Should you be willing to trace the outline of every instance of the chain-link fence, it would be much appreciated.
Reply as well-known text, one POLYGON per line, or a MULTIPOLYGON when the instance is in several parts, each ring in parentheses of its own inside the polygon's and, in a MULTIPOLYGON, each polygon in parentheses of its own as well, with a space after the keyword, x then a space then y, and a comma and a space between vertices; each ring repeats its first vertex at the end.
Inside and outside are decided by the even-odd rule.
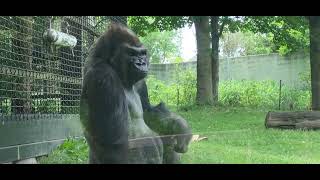
MULTIPOLYGON (((83 65, 90 47, 98 36, 105 31, 108 24, 112 21, 126 24, 126 18, 119 16, 36 16, 0 16, 0 120, 2 124, 0 127, 0 153, 5 147, 15 145, 53 139, 61 139, 70 134, 70 130, 67 125, 62 126, 64 133, 58 137, 53 134, 58 134, 57 124, 50 125, 47 130, 42 126, 36 129, 36 124, 40 122, 44 125, 48 125, 50 122, 66 121, 69 119, 78 120, 83 65), (52 130, 57 132, 43 132, 52 130), (5 141, 5 136, 10 137, 5 141)), ((0 154, 0 162, 9 159, 0 154)), ((12 159, 20 159, 19 154, 18 157, 12 159)))

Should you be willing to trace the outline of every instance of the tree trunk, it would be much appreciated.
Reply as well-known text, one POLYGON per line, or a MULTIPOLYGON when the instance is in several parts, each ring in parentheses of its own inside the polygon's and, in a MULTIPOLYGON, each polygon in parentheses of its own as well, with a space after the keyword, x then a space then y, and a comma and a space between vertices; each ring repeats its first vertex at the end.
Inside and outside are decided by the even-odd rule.
POLYGON ((320 16, 312 16, 309 18, 310 38, 310 55, 311 75, 311 80, 312 100, 312 110, 320 110, 320 16))
POLYGON ((289 129, 320 129, 320 112, 318 111, 311 111, 307 112, 270 112, 266 115, 265 124, 266 128, 270 128, 289 129))
POLYGON ((211 59, 210 40, 209 17, 207 16, 201 16, 196 18, 194 22, 195 24, 196 35, 197 47, 197 95, 196 100, 197 104, 201 105, 206 104, 212 104, 213 102, 212 87, 212 80, 211 59))
POLYGON ((218 24, 219 16, 211 16, 211 31, 212 49, 212 64, 211 62, 212 68, 212 90, 214 104, 218 102, 218 95, 219 77, 219 34, 218 30, 219 26, 218 24))

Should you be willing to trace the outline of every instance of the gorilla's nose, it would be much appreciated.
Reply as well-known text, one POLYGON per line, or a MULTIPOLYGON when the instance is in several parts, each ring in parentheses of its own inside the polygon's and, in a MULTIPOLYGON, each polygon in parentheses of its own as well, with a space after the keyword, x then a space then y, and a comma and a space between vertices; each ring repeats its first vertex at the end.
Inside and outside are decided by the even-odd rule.
POLYGON ((146 63, 144 59, 143 58, 139 58, 137 64, 140 65, 146 65, 146 63))

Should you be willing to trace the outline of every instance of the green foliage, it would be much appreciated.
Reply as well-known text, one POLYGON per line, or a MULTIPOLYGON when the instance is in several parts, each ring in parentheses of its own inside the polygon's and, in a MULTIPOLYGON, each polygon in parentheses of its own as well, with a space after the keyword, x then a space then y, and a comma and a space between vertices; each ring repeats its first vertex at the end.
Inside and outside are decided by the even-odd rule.
POLYGON ((222 32, 229 32, 234 33, 240 31, 241 25, 243 21, 243 17, 237 16, 219 16, 219 22, 218 20, 219 28, 220 28, 219 33, 220 33, 221 28, 223 24, 223 27, 222 32))
POLYGON ((220 40, 220 50, 222 57, 226 57, 245 56, 250 55, 265 54, 269 54, 275 52, 275 46, 272 41, 272 35, 270 34, 266 34, 247 32, 240 32, 232 33, 228 32, 223 34, 222 38, 220 40))
POLYGON ((278 92, 275 83, 272 81, 245 81, 247 80, 237 81, 232 80, 228 81, 224 81, 220 83, 219 89, 220 95, 219 100, 223 105, 228 106, 236 106, 257 107, 261 106, 270 107, 276 107, 276 103, 278 92))
POLYGON ((284 46, 280 46, 278 50, 278 53, 282 56, 289 54, 292 50, 293 49, 291 49, 286 45, 282 45, 284 46))
MULTIPOLYGON (((231 80, 227 81, 220 81, 219 86, 219 104, 223 107, 244 107, 268 109, 277 109, 279 105, 279 83, 274 81, 268 80, 264 81, 244 80, 240 81, 236 80, 231 80)), ((163 101, 172 106, 177 106, 178 108, 189 107, 195 104, 196 86, 196 76, 194 72, 189 70, 189 71, 178 69, 174 76, 178 78, 177 79, 174 84, 167 85, 153 77, 148 77, 147 83, 149 90, 149 95, 151 103, 156 104, 163 101)), ((310 95, 311 97, 310 87, 300 88, 295 88, 288 86, 282 86, 281 105, 281 110, 290 110, 290 104, 293 104, 294 110, 307 110, 310 103, 310 95)))
MULTIPOLYGON (((219 33, 221 29, 222 31, 229 32, 250 31, 254 33, 269 34, 275 46, 272 50, 278 50, 281 55, 284 55, 302 50, 308 51, 310 46, 309 41, 309 31, 307 18, 300 16, 219 16, 219 33)), ((188 24, 189 26, 200 17, 196 16, 130 16, 128 20, 130 27, 137 33, 142 36, 144 36, 151 32, 158 31, 171 30, 181 28, 188 24)))
POLYGON ((57 98, 49 98, 47 99, 36 99, 32 101, 32 106, 34 110, 35 113, 56 113, 60 112, 61 108, 61 100, 57 98))
POLYGON ((170 106, 174 106, 181 107, 190 106, 195 104, 196 86, 195 82, 196 80, 195 72, 194 72, 190 70, 181 71, 183 70, 177 68, 175 72, 175 76, 176 78, 173 84, 167 85, 163 82, 157 79, 153 76, 149 76, 147 79, 147 83, 150 102, 153 104, 157 104, 161 102, 162 101, 166 103, 170 106))
MULTIPOLYGON (((230 81, 225 81, 221 82, 219 87, 220 97, 219 99, 220 103, 226 106, 239 106, 255 108, 264 108, 275 109, 278 107, 279 99, 279 84, 274 81, 247 81, 249 80, 237 81, 232 80, 230 81)), ((299 110, 306 110, 310 102, 310 91, 306 90, 301 90, 295 89, 292 87, 284 86, 282 87, 281 104, 281 109, 286 110, 290 109, 290 104, 294 104, 294 109, 299 110)))
POLYGON ((301 82, 302 86, 302 89, 305 90, 311 90, 311 73, 310 68, 308 71, 302 72, 299 73, 299 78, 301 82))
POLYGON ((86 139, 77 139, 72 138, 68 139, 56 149, 46 157, 39 158, 39 162, 42 164, 83 164, 88 162, 88 146, 85 140, 86 139))
POLYGON ((245 52, 244 50, 243 56, 250 55, 265 54, 269 54, 275 52, 275 46, 273 42, 272 41, 272 34, 263 34, 259 33, 245 32, 244 35, 245 36, 244 41, 244 46, 245 52))
POLYGON ((1 106, 0 110, 0 114, 9 115, 11 115, 11 99, 7 98, 0 98, 0 108, 1 106))
POLYGON ((285 86, 284 86, 282 90, 281 107, 281 109, 286 110, 290 109, 290 104, 292 104, 294 108, 294 109, 301 110, 309 110, 309 107, 311 99, 311 94, 310 90, 303 90, 293 89, 289 87, 285 86))
POLYGON ((173 61, 173 63, 181 63, 185 60, 181 57, 176 57, 173 61))
MULTIPOLYGON (((139 35, 142 36, 146 36, 148 33, 158 31, 163 31, 167 30, 168 31, 176 29, 182 28, 187 25, 190 26, 194 23, 193 22, 199 19, 199 16, 129 16, 128 19, 128 24, 131 29, 139 35)), ((220 16, 219 20, 219 24, 221 27, 222 23, 226 30, 232 32, 236 32, 240 30, 242 21, 243 21, 241 17, 237 16, 220 16)))
POLYGON ((309 41, 309 34, 308 23, 306 18, 302 16, 246 16, 243 18, 243 22, 240 29, 251 31, 255 33, 259 32, 262 33, 271 33, 273 36, 273 41, 280 53, 284 55, 292 52, 296 52, 300 50, 305 50, 305 51, 309 50, 310 46, 309 41))
POLYGON ((171 30, 173 31, 152 32, 145 36, 140 38, 143 43, 148 50, 148 53, 150 58, 150 62, 153 63, 157 63, 174 62, 177 57, 181 56, 181 43, 182 39, 181 32, 177 30, 171 30))
POLYGON ((200 107, 187 111, 180 111, 179 114, 186 119, 187 119, 194 133, 209 139, 191 143, 188 152, 182 156, 182 162, 189 164, 210 164, 214 163, 249 164, 272 164, 313 163, 317 164, 320 160, 320 156, 317 149, 318 143, 319 133, 315 131, 289 130, 266 129, 264 125, 265 116, 268 110, 254 110, 246 108, 226 108, 204 107, 200 107))
POLYGON ((145 36, 149 33, 151 32, 162 31, 170 31, 175 29, 182 28, 187 24, 191 25, 192 23, 192 19, 188 16, 129 16, 128 19, 128 26, 136 33, 140 36, 145 36))
POLYGON ((176 65, 175 74, 176 78, 177 92, 177 106, 180 107, 185 107, 194 105, 196 102, 195 103, 196 95, 196 88, 197 90, 196 83, 196 74, 194 71, 190 70, 183 70, 181 67, 180 69, 177 63, 176 65))
MULTIPOLYGON (((222 163, 241 164, 248 163, 271 164, 315 163, 319 163, 320 159, 318 144, 318 140, 320 137, 319 133, 315 131, 289 130, 266 129, 264 125, 264 121, 267 111, 255 110, 244 108, 224 108, 208 106, 194 107, 188 111, 179 111, 178 114, 185 118, 190 126, 194 134, 198 134, 202 137, 204 136, 209 139, 191 143, 188 152, 182 155, 182 162, 188 164, 203 164, 222 163)), ((79 164, 86 163, 88 158, 88 151, 87 145, 84 140, 70 140, 61 146, 46 157, 40 158, 39 162, 42 164, 79 164)))
POLYGON ((173 95, 174 93, 175 95, 174 89, 167 86, 161 81, 155 78, 154 76, 150 75, 149 75, 146 81, 148 88, 148 92, 150 101, 152 104, 156 104, 162 102, 160 101, 164 101, 168 104, 175 104, 175 99, 173 95))

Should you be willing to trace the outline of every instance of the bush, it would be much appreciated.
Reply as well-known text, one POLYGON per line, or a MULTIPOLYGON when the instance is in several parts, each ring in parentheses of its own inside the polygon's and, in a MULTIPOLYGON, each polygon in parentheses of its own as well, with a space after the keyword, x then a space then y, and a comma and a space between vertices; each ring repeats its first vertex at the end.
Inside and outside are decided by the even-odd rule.
POLYGON ((185 71, 181 71, 177 70, 175 83, 174 83, 167 85, 163 82, 162 81, 157 79, 153 76, 149 76, 147 79, 147 83, 149 95, 150 102, 153 104, 157 104, 161 102, 162 101, 171 106, 175 106, 180 107, 190 106, 195 104, 196 88, 196 78, 195 73, 189 70, 185 71))
MULTIPOLYGON (((260 108, 277 109, 279 105, 279 85, 276 81, 268 80, 263 81, 245 80, 229 80, 219 82, 219 105, 223 106, 260 108)), ((149 95, 151 103, 156 104, 163 101, 172 106, 176 106, 180 108, 191 106, 195 104, 196 94, 196 75, 194 71, 177 69, 175 77, 177 76, 176 83, 167 85, 153 76, 148 78, 147 83, 149 91, 149 95)), ((281 98, 281 110, 289 110, 292 103, 295 110, 306 110, 310 102, 310 86, 307 85, 302 88, 297 89, 287 86, 283 86, 281 98)), ((306 74, 304 78, 309 77, 306 74)))
MULTIPOLYGON (((263 81, 254 81, 244 80, 242 81, 225 81, 220 83, 219 90, 219 101, 224 105, 241 106, 261 108, 265 108, 274 109, 278 108, 279 104, 279 85, 274 81, 269 80, 263 81), (238 96, 235 97, 234 93, 238 96), (234 100, 232 100, 230 104, 230 99, 234 100)), ((286 110, 290 109, 290 104, 293 104, 294 109, 301 110, 306 110, 308 105, 310 101, 310 91, 302 89, 296 89, 292 87, 287 86, 283 86, 281 91, 281 109, 286 110)))
POLYGON ((176 78, 177 92, 177 103, 178 107, 182 107, 191 106, 195 104, 196 94, 196 88, 197 90, 196 83, 196 74, 194 71, 190 70, 183 70, 179 68, 178 69, 178 65, 176 69, 176 73, 177 79, 176 78))
POLYGON ((0 99, 0 114, 7 115, 11 115, 11 100, 8 98, 4 99, 0 99))
POLYGON ((49 154, 48 156, 44 156, 39 158, 39 162, 42 164, 86 164, 88 161, 88 155, 89 149, 85 139, 84 138, 80 139, 76 139, 71 137, 70 138, 66 140, 49 154))
POLYGON ((47 99, 36 99, 32 101, 32 106, 34 110, 35 113, 56 113, 60 112, 61 108, 61 100, 57 98, 49 98, 47 99))
POLYGON ((219 84, 219 101, 224 105, 238 106, 257 107, 275 107, 278 100, 278 88, 274 81, 253 81, 245 80, 239 81, 232 80, 228 81, 224 81, 219 84))

